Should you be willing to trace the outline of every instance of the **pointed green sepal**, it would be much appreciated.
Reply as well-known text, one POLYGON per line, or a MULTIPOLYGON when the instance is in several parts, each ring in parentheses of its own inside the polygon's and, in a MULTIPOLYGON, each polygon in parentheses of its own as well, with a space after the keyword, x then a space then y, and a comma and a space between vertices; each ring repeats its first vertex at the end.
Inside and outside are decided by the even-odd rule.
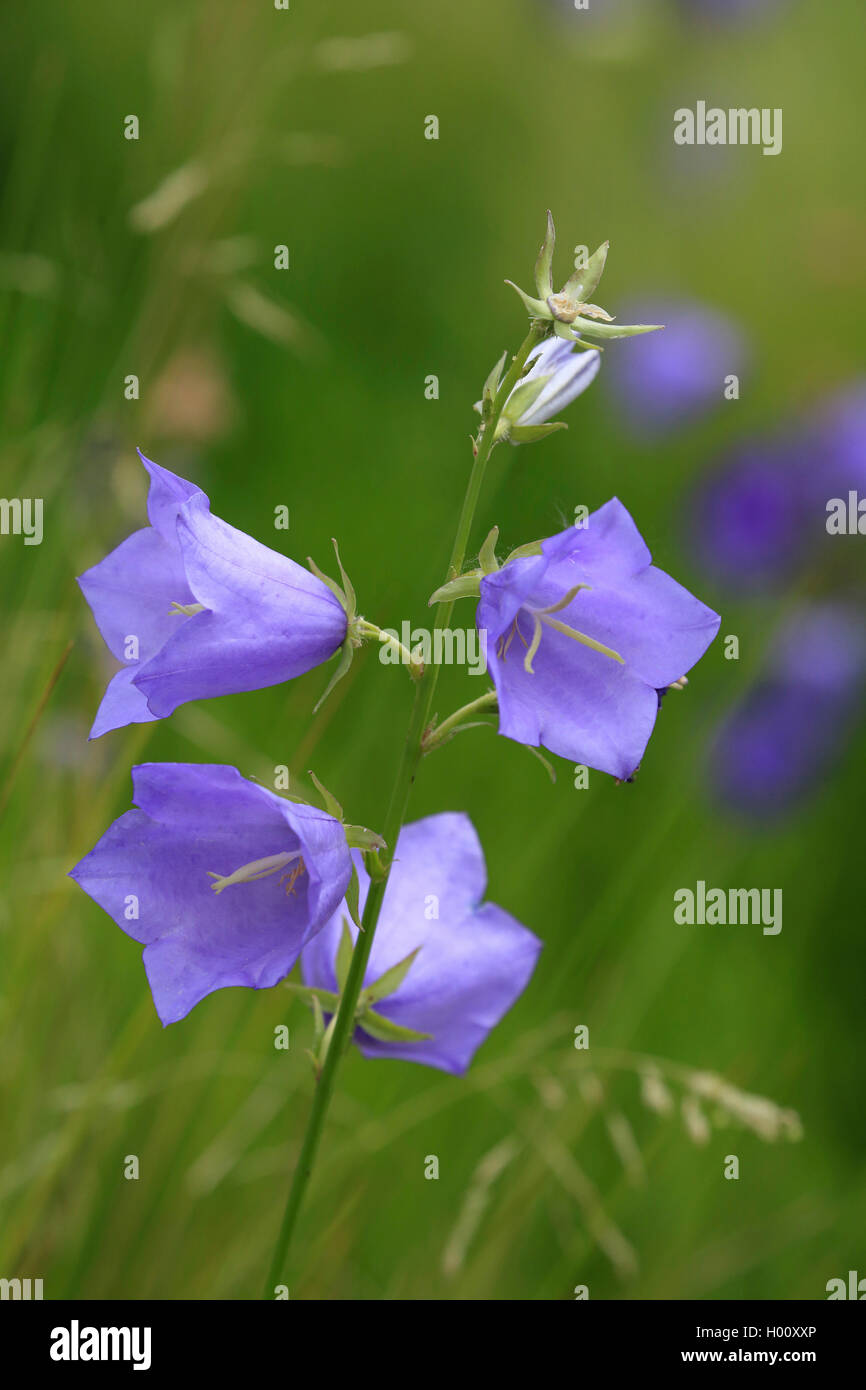
POLYGON ((605 339, 620 339, 644 334, 662 329, 665 325, 620 325, 612 323, 604 323, 594 320, 577 316, 571 326, 575 332, 579 332, 585 337, 599 337, 605 339))
POLYGON ((346 903, 352 920, 359 931, 363 930, 360 917, 359 884, 357 870, 353 860, 350 878, 345 895, 346 903))
POLYGON ((339 584, 324 572, 320 568, 312 558, 308 556, 307 563, 311 571, 321 582, 325 584, 339 601, 344 610, 348 611, 348 601, 347 596, 339 584))
POLYGON ((340 654, 337 667, 323 694, 314 706, 313 713, 317 712, 337 684, 347 673, 352 663, 355 649, 351 639, 347 637, 340 648, 340 654))
POLYGON ((316 1002, 321 1009, 330 1014, 335 1012, 339 1003, 338 995, 330 991, 290 982, 285 987, 304 1003, 312 1006, 315 1012, 316 1002))
POLYGON ((364 826, 347 823, 344 827, 347 843, 350 849, 357 848, 365 852, 372 850, 383 850, 387 848, 386 842, 379 834, 364 826))
POLYGON ((309 775, 321 797, 323 801, 325 808, 329 814, 342 823, 343 819, 343 809, 341 805, 333 795, 328 790, 312 770, 309 770, 309 775))
POLYGON ((480 566, 485 576, 497 571, 499 567, 496 558, 495 550, 499 535, 499 526, 494 526, 488 534, 479 553, 480 566))
POLYGON ((337 539, 331 538, 334 549, 346 599, 346 611, 351 621, 357 611, 355 590, 342 564, 337 539))
POLYGON ((336 956, 335 970, 339 992, 341 996, 345 989, 353 954, 354 944, 348 922, 344 916, 342 920, 342 930, 336 956))
POLYGON ((451 602, 464 597, 478 598, 480 594, 480 582, 483 575, 480 569, 460 575, 441 586, 428 598, 428 606, 443 602, 451 602))
POLYGON ((585 266, 574 271, 563 288, 562 293, 575 303, 585 301, 596 289, 602 277, 609 248, 609 241, 605 241, 592 255, 585 266))
POLYGON ((396 1024, 379 1014, 369 1010, 358 1020, 358 1026, 376 1040, 394 1043, 407 1043, 426 1040, 432 1038, 432 1034, 418 1032, 396 1024))
POLYGON ((506 349, 489 374, 484 384, 482 395, 482 400, 476 407, 483 415, 485 407, 492 409, 500 383, 504 367, 508 354, 506 349))
POLYGON ((550 311, 544 299, 535 299, 525 293, 512 281, 506 279, 505 283, 514 289, 520 297, 531 318, 549 319, 551 315, 550 311))
POLYGON ((585 342, 575 333, 570 325, 556 321, 553 326, 554 334, 562 339, 571 343, 580 351, 592 351, 603 352, 604 348, 599 344, 592 344, 585 342))
POLYGON ((568 428, 565 421, 556 421, 532 426, 513 426, 509 433, 509 442, 515 445, 536 442, 559 430, 568 428))
POLYGON ((543 554, 542 541, 533 541, 517 547, 511 551, 504 562, 506 565, 514 560, 543 554))
POLYGON ((526 380, 514 388, 502 413, 501 419, 510 423, 518 421, 534 404, 545 387, 551 379, 552 372, 530 380, 526 380))
POLYGON ((359 1010, 364 1010, 371 1007, 397 990, 405 979, 421 948, 419 946, 402 960, 385 972, 379 979, 362 991, 359 1000, 359 1010))
POLYGON ((555 229, 552 214, 548 209, 546 235, 539 252, 535 268, 535 283, 537 292, 540 299, 545 300, 552 292, 552 265, 555 243, 555 229))
POLYGON ((321 1003, 317 996, 313 994, 311 1001, 313 1016, 313 1048, 318 1050, 324 1036, 325 1028, 324 1015, 321 1003))

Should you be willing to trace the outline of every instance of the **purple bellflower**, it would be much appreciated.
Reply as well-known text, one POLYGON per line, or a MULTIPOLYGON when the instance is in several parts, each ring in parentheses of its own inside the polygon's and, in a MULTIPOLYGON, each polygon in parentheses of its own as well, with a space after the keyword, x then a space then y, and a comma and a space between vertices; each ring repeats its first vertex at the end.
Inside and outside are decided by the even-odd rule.
POLYGON ((817 526, 823 528, 823 513, 812 507, 812 523, 806 494, 807 460, 793 439, 787 444, 780 441, 762 441, 739 449, 697 486, 690 505, 689 536, 697 561, 716 581, 734 590, 751 592, 772 589, 795 575, 810 559, 810 530, 813 542, 817 526))
POLYGON ((293 803, 246 779, 232 766, 201 764, 143 764, 132 769, 135 808, 121 815, 69 875, 107 912, 127 935, 144 944, 143 962, 158 1015, 164 1025, 180 1020, 206 995, 231 985, 268 989, 289 974, 303 947, 328 921, 348 889, 352 866, 343 826, 335 818, 311 806, 293 803))
MULTIPOLYGON (((402 827, 360 998, 355 1040, 363 1055, 416 1061, 457 1075, 465 1071, 478 1047, 517 999, 532 976, 542 942, 498 905, 481 902, 487 884, 484 856, 472 823, 464 813, 441 813, 402 827)), ((358 936, 344 907, 304 948, 301 967, 308 995, 319 997, 326 1012, 332 1011, 341 970, 341 941, 350 930, 352 943, 358 936)), ((356 854, 362 908, 370 882, 360 857, 356 854)))
MULTIPOLYGON (((552 335, 528 353, 527 362, 532 364, 506 400, 497 428, 497 438, 505 438, 515 444, 535 441, 556 430, 566 428, 565 422, 551 420, 589 386, 599 371, 602 356, 596 348, 588 351, 577 350, 574 344, 552 335)), ((475 408, 481 410, 480 401, 475 408)))
POLYGON ((741 373, 746 355, 741 333, 728 318, 702 304, 687 300, 644 300, 630 305, 627 312, 664 321, 667 326, 659 338, 634 342, 611 361, 605 380, 617 406, 617 417, 632 434, 661 436, 696 420, 723 404, 726 376, 741 373))
POLYGON ((838 759, 862 709, 866 670, 866 629, 861 614, 844 601, 801 604, 786 621, 775 639, 766 672, 724 722, 714 742, 710 759, 712 784, 725 807, 753 819, 782 816, 819 787, 838 759))
POLYGON ((828 513, 835 498, 847 507, 850 493, 866 496, 866 385, 859 379, 830 397, 792 428, 746 445, 724 458, 696 488, 690 504, 689 527, 697 558, 716 581, 743 591, 768 590, 796 577, 816 562, 836 553, 839 544, 832 538, 832 552, 828 548, 828 513))
POLYGON ((532 747, 542 746, 561 756, 628 781, 637 768, 651 735, 660 703, 657 692, 680 680, 704 653, 718 630, 721 618, 651 562, 651 555, 626 508, 615 497, 589 516, 584 526, 574 526, 513 558, 481 579, 476 625, 487 634, 488 667, 497 692, 500 733, 532 747))
POLYGON ((110 680, 89 737, 133 723, 147 722, 170 715, 179 705, 196 699, 258 689, 291 679, 328 660, 346 640, 348 617, 335 594, 315 575, 212 515, 208 498, 199 488, 139 455, 151 478, 147 505, 150 525, 133 533, 97 565, 86 571, 78 581, 101 633, 114 656, 127 664, 110 680))

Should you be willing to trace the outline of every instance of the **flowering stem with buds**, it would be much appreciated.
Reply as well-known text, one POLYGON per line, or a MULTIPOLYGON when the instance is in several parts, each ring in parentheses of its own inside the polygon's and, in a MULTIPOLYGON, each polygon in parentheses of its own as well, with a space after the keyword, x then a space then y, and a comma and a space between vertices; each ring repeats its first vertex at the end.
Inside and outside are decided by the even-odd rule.
MULTIPOLYGON (((313 1167, 340 1060, 350 1042, 355 1026, 356 1012, 399 833, 404 821, 417 769, 425 747, 438 677, 438 668, 431 663, 416 682, 411 717, 382 832, 388 850, 369 860, 370 885, 350 966, 334 1022, 326 1057, 317 1078, 316 1091, 298 1161, 294 1172, 264 1294, 265 1299, 272 1299, 283 1269, 313 1167)), ((473 445, 473 463, 454 541, 447 578, 459 576, 463 568, 486 469, 495 442, 496 428, 508 397, 524 371, 529 353, 548 333, 548 324, 534 320, 497 392, 473 445)), ((433 628, 447 628, 453 607, 453 599, 439 602, 433 628)))

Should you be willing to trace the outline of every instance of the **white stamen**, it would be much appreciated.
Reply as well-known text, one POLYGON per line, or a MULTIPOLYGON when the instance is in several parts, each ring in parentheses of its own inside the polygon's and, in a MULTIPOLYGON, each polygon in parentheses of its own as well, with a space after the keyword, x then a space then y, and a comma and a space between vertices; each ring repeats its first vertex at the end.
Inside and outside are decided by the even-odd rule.
MULTIPOLYGON (((297 850, 265 857, 241 866, 229 875, 225 876, 208 870, 208 876, 215 880, 211 886, 214 892, 218 894, 227 887, 237 884, 255 881, 281 871, 297 860, 301 860, 301 850, 297 850)), ((299 872, 303 871, 303 861, 293 873, 292 885, 299 872)))

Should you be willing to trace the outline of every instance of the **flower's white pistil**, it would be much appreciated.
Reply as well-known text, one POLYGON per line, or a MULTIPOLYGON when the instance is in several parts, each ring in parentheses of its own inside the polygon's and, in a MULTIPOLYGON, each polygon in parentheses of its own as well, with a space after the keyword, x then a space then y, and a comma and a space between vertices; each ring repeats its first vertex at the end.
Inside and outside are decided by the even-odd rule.
POLYGON ((183 604, 173 600, 172 606, 168 611, 168 616, 193 616, 200 612, 204 611, 204 607, 201 603, 183 604))
POLYGON ((534 626, 532 640, 528 645, 518 625, 519 615, 515 617, 506 639, 505 633, 500 637, 498 649, 500 657, 504 660, 516 632, 527 649, 524 659, 524 667, 528 674, 534 674, 532 662, 540 644, 544 625, 623 665, 625 660, 619 653, 599 642, 587 634, 560 621, 552 615, 569 605, 581 589, 591 589, 590 585, 581 583, 571 588, 558 603, 539 610, 526 610, 532 618, 534 626))
POLYGON ((289 870, 281 875, 278 883, 286 882, 285 892, 287 896, 292 894, 296 881, 306 870, 300 851, 292 851, 269 856, 247 863, 226 876, 208 871, 208 876, 215 880, 211 886, 214 892, 218 894, 228 886, 256 881, 284 870, 289 870))

